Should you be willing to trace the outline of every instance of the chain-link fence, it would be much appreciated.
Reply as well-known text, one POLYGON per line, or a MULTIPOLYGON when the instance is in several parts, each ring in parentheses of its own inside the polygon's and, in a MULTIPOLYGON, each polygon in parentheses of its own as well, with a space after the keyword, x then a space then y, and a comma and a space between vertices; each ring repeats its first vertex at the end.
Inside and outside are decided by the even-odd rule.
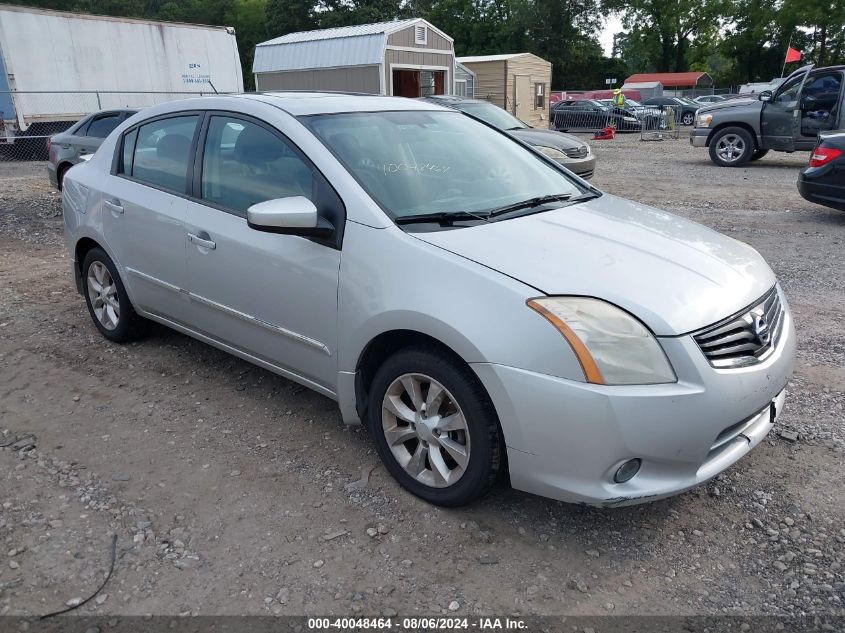
POLYGON ((662 134, 662 138, 678 138, 680 127, 685 124, 682 108, 631 106, 623 108, 607 106, 601 107, 577 103, 563 104, 553 107, 550 117, 550 128, 564 132, 597 132, 611 126, 618 133, 623 132, 640 133, 643 139, 656 137, 657 133, 662 134))
MULTIPOLYGON (((0 92, 0 161, 14 160, 19 161, 47 160, 49 156, 50 137, 68 129, 80 120, 94 113, 107 110, 138 109, 173 100, 212 95, 213 91, 191 92, 64 91, 15 92, 0 92)), ((106 124, 91 132, 99 136, 79 135, 81 143, 83 138, 87 141, 85 151, 93 151, 92 147, 104 138, 110 130, 106 124)))

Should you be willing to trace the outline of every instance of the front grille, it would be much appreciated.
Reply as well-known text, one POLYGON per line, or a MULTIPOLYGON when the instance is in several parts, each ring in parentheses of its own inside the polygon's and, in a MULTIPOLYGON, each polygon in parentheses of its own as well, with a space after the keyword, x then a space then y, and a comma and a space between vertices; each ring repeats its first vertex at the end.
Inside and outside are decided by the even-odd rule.
POLYGON ((763 361, 776 346, 783 330, 784 312, 776 287, 774 287, 753 306, 714 325, 708 327, 694 334, 694 339, 712 366, 719 368, 743 367, 763 361))
POLYGON ((588 150, 586 146, 583 145, 578 147, 572 148, 567 148, 562 150, 568 158, 577 159, 583 158, 587 156, 588 150))

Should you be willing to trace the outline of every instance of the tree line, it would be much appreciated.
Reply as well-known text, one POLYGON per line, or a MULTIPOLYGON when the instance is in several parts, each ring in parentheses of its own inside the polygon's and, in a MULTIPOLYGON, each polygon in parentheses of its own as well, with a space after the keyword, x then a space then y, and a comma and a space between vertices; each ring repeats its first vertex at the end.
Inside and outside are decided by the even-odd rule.
POLYGON ((60 10, 235 27, 247 87, 252 87, 252 60, 256 43, 293 32, 421 16, 454 38, 457 55, 531 52, 553 62, 552 89, 603 88, 605 78, 615 77, 621 80, 632 73, 695 70, 709 72, 717 86, 732 86, 753 81, 767 81, 779 75, 788 43, 818 65, 845 64, 845 2, 841 0, 22 0, 10 0, 14 3, 60 10), (615 35, 612 56, 605 55, 598 38, 611 14, 621 15, 624 31, 615 35))

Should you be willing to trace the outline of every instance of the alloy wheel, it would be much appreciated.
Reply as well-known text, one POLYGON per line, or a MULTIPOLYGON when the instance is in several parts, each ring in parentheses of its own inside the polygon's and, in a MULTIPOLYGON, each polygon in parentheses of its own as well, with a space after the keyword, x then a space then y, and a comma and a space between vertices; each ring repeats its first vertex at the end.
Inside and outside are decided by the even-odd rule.
POLYGON ((719 157, 726 162, 736 162, 744 153, 746 148, 744 140, 739 136, 735 134, 726 134, 717 141, 716 152, 719 157))
POLYGON ((455 484, 465 473, 470 461, 470 438, 466 419, 461 408, 452 395, 442 384, 425 374, 412 373, 400 376, 393 381, 385 392, 382 405, 382 429, 389 448, 399 465, 412 477, 422 484, 437 488, 444 488, 455 484))
POLYGON ((102 326, 107 330, 113 330, 118 326, 120 315, 120 308, 117 287, 107 267, 101 261, 93 261, 89 267, 87 274, 87 285, 88 295, 94 315, 102 326))

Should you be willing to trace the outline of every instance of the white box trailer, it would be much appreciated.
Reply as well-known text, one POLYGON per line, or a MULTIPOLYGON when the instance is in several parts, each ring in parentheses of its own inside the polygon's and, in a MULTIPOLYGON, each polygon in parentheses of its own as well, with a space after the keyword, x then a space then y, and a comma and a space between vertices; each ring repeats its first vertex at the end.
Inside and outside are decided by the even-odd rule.
POLYGON ((35 136, 53 132, 91 112, 112 107, 142 107, 196 93, 243 92, 243 78, 234 29, 230 28, 80 14, 0 4, 0 143, 13 141, 18 135, 35 136))

